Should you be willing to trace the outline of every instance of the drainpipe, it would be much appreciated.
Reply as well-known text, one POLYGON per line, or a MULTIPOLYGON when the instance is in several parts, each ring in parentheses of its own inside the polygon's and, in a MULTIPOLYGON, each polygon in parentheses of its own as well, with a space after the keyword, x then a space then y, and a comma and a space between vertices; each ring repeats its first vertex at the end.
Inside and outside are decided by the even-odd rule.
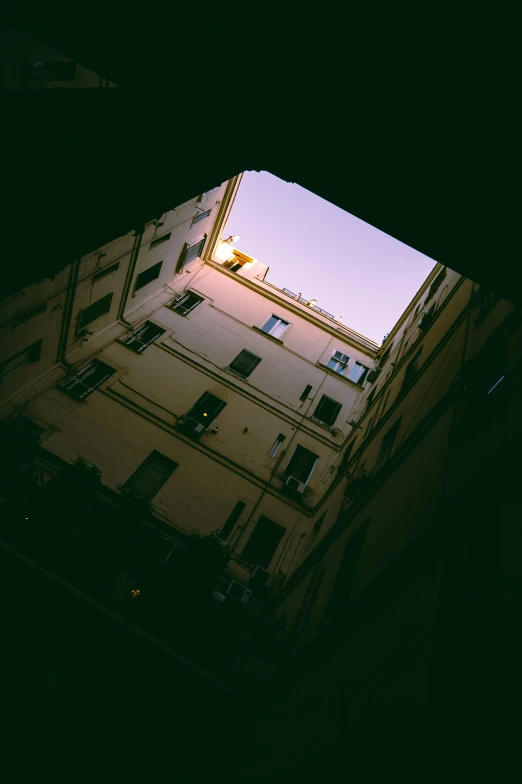
POLYGON ((57 362, 60 363, 65 361, 68 337, 72 316, 78 279, 81 259, 79 259, 73 262, 70 273, 63 318, 58 347, 57 362))
POLYGON ((117 319, 126 323, 127 323, 123 317, 128 296, 129 296, 131 286, 138 257, 145 228, 142 223, 135 231, 135 237, 133 246, 130 257, 128 270, 119 307, 117 317, 117 319))

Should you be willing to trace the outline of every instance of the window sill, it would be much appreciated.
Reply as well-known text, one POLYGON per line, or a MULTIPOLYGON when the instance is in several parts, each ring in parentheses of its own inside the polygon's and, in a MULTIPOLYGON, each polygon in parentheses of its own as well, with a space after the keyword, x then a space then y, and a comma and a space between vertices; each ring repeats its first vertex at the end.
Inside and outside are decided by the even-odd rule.
POLYGON ((224 367, 223 370, 240 379, 248 383, 248 377, 242 375, 236 371, 235 371, 229 367, 224 367))
POLYGON ((313 417, 307 417, 310 421, 328 431, 333 435, 334 431, 338 429, 333 425, 329 425, 317 419, 312 416, 313 417))
POLYGON ((274 337, 268 333, 264 332, 262 329, 255 326, 251 328, 258 333, 278 344, 280 345, 284 345, 284 344, 283 340, 274 337))

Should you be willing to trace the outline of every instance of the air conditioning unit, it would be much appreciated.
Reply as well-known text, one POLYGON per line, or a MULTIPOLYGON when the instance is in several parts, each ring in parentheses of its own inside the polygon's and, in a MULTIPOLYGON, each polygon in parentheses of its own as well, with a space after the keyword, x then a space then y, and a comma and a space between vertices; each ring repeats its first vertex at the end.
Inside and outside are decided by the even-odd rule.
POLYGON ((370 383, 374 383, 374 382, 378 377, 381 372, 381 368, 377 367, 371 369, 369 373, 368 372, 367 381, 370 383))
POLYGON ((177 425, 185 430, 199 434, 205 431, 205 427, 203 424, 199 422, 195 419, 190 417, 180 417, 178 420, 177 425))
POLYGON ((272 586, 275 576, 260 566, 256 566, 250 580, 250 584, 254 584, 257 586, 264 587, 268 588, 272 586))
POLYGON ((244 604, 248 603, 251 595, 252 591, 246 588, 242 584, 237 581, 233 580, 230 584, 227 590, 227 594, 231 596, 244 604))
POLYGON ((286 480, 286 486, 291 490, 300 494, 303 494, 306 488, 306 484, 301 482, 293 477, 288 477, 286 480))

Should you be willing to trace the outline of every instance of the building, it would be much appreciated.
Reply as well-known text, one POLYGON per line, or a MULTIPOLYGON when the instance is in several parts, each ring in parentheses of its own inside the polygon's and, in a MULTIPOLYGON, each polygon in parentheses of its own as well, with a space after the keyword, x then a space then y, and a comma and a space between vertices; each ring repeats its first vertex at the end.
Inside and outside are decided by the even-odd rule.
POLYGON ((516 468, 522 428, 521 394, 522 324, 520 310, 458 274, 437 265, 377 352, 374 384, 367 384, 353 411, 355 427, 346 441, 336 475, 310 519, 301 547, 294 554, 288 578, 276 597, 271 638, 265 631, 252 655, 249 671, 260 673, 256 655, 272 662, 272 688, 263 718, 257 726, 256 749, 244 770, 256 781, 278 769, 327 775, 348 766, 353 774, 365 774, 372 781, 389 768, 439 780, 452 755, 469 767, 481 742, 489 752, 508 744, 505 722, 499 731, 495 718, 503 709, 505 697, 513 688, 519 650, 513 623, 519 612, 522 582, 519 562, 521 513, 516 468))
POLYGON ((103 76, 97 74, 62 54, 35 40, 22 31, 12 28, 5 28, 3 32, 3 59, 2 66, 3 90, 32 90, 62 88, 85 88, 116 87, 117 85, 103 76))
POLYGON ((3 417, 19 415, 40 429, 44 459, 58 465, 80 456, 100 467, 105 487, 116 493, 129 487, 152 502, 160 518, 178 533, 219 531, 235 551, 228 577, 236 596, 247 599, 249 578, 257 566, 281 585, 305 540, 311 518, 334 482, 353 417, 373 371, 379 346, 345 326, 311 300, 266 282, 267 266, 219 240, 241 178, 236 179, 175 209, 139 230, 113 242, 3 303, 2 337, 3 417))

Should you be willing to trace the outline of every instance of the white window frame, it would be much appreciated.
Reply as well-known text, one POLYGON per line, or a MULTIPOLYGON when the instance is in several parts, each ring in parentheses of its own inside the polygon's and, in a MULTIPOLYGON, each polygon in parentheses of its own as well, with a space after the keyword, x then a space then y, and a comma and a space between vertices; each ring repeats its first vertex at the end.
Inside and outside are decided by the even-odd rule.
POLYGON ((191 290, 186 290, 173 300, 169 307, 171 309, 175 312, 181 315, 188 316, 191 312, 205 301, 204 297, 196 292, 191 290), (187 299, 190 295, 200 298, 200 301, 191 306, 190 309, 183 311, 177 309, 177 306, 181 305, 183 301, 187 299))
POLYGON ((332 353, 330 358, 327 363, 327 367, 331 370, 339 375, 346 375, 347 370, 351 360, 351 357, 344 352, 336 349, 332 353), (339 360, 335 360, 335 354, 341 354, 347 357, 347 359, 345 363, 339 360), (329 362, 336 362, 337 366, 336 368, 330 367, 329 362))
POLYGON ((280 317, 272 312, 264 319, 260 328, 265 334, 270 335, 274 337, 273 332, 282 322, 288 325, 283 332, 280 337, 275 338, 277 340, 282 340, 283 336, 287 334, 288 331, 291 326, 291 323, 280 317), (272 317, 277 319, 277 321, 274 325, 268 333, 264 328, 264 327, 272 317))
POLYGON ((101 385, 116 372, 116 369, 106 362, 95 357, 85 366, 81 369, 76 370, 76 371, 70 380, 72 384, 68 385, 66 379, 60 384, 60 388, 68 395, 71 391, 78 386, 84 388, 84 394, 79 395, 71 394, 72 397, 83 400, 94 391, 100 388, 101 385), (89 386, 85 382, 96 370, 95 360, 101 362, 109 368, 113 372, 107 372, 104 378, 99 381, 96 386, 89 386))
POLYGON ((121 340, 122 344, 133 350, 137 353, 143 353, 146 348, 164 335, 166 331, 164 327, 149 320, 147 320, 133 332, 121 340), (151 325, 157 327, 161 332, 146 342, 140 340, 140 335, 144 333, 151 325), (136 342, 142 348, 136 349, 133 346, 136 342))

